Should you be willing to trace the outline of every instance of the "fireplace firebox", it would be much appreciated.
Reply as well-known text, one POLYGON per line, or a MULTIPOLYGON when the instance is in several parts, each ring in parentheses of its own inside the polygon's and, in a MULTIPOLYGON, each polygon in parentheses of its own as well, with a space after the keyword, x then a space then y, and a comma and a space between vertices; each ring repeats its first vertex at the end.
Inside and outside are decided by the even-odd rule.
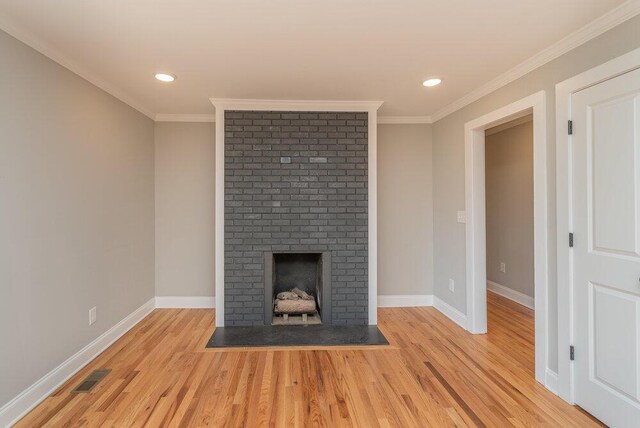
POLYGON ((330 252, 301 252, 265 252, 265 325, 326 324, 331 324, 331 267, 330 252))

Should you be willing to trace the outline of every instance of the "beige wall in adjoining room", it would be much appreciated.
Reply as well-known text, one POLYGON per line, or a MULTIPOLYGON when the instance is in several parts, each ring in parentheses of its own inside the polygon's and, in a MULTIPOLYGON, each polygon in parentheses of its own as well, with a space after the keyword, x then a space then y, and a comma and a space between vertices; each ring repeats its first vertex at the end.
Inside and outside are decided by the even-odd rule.
POLYGON ((152 120, 0 30, 0 408, 154 297, 154 124, 152 120), (97 322, 89 326, 89 309, 97 306, 97 322))
POLYGON ((492 134, 488 132, 485 141, 486 246, 487 276, 488 280, 534 298, 534 233, 533 208, 533 122, 529 121, 492 134), (500 263, 505 263, 506 267, 505 272, 500 271, 500 263))
POLYGON ((461 312, 466 313, 466 284, 465 225, 457 223, 456 212, 465 209, 465 174, 464 129, 465 123, 542 90, 546 93, 547 146, 548 226, 547 236, 549 248, 548 259, 548 306, 547 311, 549 315, 548 338, 549 363, 551 370, 557 370, 557 317, 556 256, 555 125, 555 85, 560 82, 614 58, 640 47, 640 16, 636 16, 596 38, 580 46, 471 104, 433 123, 434 237, 434 285, 435 295, 461 312), (455 292, 448 291, 448 278, 455 279, 455 292))
POLYGON ((433 295, 433 218, 431 125, 423 124, 389 124, 378 126, 378 295, 433 295))
POLYGON ((156 239, 155 243, 156 263, 156 296, 213 296, 215 287, 214 276, 214 223, 215 205, 214 192, 215 170, 215 124, 209 123, 157 122, 155 128, 155 191, 156 239))

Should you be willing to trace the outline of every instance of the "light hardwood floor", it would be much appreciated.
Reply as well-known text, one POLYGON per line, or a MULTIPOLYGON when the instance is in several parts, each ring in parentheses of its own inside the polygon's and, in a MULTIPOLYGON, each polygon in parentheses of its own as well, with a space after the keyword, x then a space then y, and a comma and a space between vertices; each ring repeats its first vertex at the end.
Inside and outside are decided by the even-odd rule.
POLYGON ((392 308, 379 310, 380 328, 390 341, 390 347, 213 350, 203 348, 213 331, 214 315, 212 310, 193 309, 175 310, 156 310, 18 423, 20 427, 55 426, 268 426, 360 426, 365 427, 388 426, 408 427, 417 426, 536 426, 579 427, 598 426, 597 422, 578 409, 567 404, 533 380, 533 311, 489 292, 489 334, 471 336, 433 308, 392 308), (91 370, 110 367, 113 371, 87 395, 69 393, 91 370))

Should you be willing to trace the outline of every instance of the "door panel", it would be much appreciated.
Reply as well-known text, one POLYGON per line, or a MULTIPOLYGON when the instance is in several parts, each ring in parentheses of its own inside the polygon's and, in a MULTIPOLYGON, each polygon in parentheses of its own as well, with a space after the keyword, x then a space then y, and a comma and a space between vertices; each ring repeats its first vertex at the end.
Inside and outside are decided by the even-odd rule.
POLYGON ((639 96, 634 95, 592 106, 587 110, 588 120, 592 126, 592 136, 587 135, 588 145, 592 159, 592 169, 589 186, 593 196, 590 210, 593 220, 593 249, 599 251, 640 256, 640 248, 638 236, 638 230, 640 219, 640 211, 638 207, 638 194, 640 188, 637 184, 635 167, 637 163, 636 154, 640 153, 639 140, 636 136, 637 131, 634 119, 636 115, 639 96), (622 123, 632 126, 618 126, 622 123))
POLYGON ((589 323, 593 331, 594 340, 591 345, 592 358, 593 364, 590 375, 593 379, 609 387, 619 395, 628 397, 638 402, 638 367, 639 361, 637 347, 627 345, 637 343, 639 331, 637 322, 640 299, 636 296, 619 292, 611 288, 596 284, 590 284, 592 292, 590 319, 589 323), (620 328, 627 325, 631 328, 620 328))
POLYGON ((585 89, 572 95, 571 104, 574 132, 571 140, 572 156, 572 216, 574 239, 573 260, 574 346, 575 402, 610 426, 635 427, 640 419, 640 170, 640 70, 636 70, 585 89))

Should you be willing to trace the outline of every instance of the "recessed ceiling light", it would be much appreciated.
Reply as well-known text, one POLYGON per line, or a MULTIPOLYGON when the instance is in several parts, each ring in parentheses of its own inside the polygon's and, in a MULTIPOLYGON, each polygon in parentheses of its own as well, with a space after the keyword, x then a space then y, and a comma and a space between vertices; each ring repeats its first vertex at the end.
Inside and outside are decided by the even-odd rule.
POLYGON ((442 81, 441 79, 437 78, 433 78, 426 80, 423 82, 423 86, 428 87, 433 87, 439 85, 442 81))
POLYGON ((176 77, 173 75, 165 73, 156 73, 155 76, 156 79, 163 82, 172 82, 174 81, 176 77))

